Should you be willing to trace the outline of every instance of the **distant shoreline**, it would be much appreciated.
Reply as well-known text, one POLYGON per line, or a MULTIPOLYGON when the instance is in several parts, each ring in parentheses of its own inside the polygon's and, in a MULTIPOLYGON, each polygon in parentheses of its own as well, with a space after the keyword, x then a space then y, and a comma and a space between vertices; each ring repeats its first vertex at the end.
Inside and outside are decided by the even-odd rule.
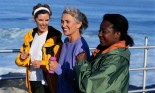
POLYGON ((3 80, 8 79, 24 79, 26 75, 24 74, 26 73, 14 73, 10 72, 7 74, 0 75, 0 80, 3 79, 3 80))

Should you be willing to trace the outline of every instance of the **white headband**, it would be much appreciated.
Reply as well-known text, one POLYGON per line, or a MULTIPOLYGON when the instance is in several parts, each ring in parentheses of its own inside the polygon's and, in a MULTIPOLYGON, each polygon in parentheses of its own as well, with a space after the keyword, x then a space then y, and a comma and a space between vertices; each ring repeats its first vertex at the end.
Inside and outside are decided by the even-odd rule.
POLYGON ((49 12, 50 14, 50 10, 48 8, 42 7, 40 7, 35 10, 33 15, 35 15, 37 12, 41 10, 45 10, 49 12))

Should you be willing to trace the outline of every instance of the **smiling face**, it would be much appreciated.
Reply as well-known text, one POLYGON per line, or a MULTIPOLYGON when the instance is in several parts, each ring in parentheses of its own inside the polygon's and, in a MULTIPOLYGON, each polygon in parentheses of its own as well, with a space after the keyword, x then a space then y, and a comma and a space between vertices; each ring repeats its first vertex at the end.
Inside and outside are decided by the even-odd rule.
POLYGON ((39 14, 37 18, 35 18, 35 21, 37 25, 39 33, 45 33, 43 32, 48 31, 48 27, 50 19, 50 18, 49 14, 45 13, 46 14, 39 14))
POLYGON ((103 21, 100 26, 100 28, 98 36, 100 40, 100 43, 104 46, 108 47, 111 46, 111 45, 116 43, 120 41, 120 32, 118 31, 114 31, 113 27, 113 23, 112 25, 109 21, 103 21))
POLYGON ((61 22, 61 26, 63 30, 64 35, 68 36, 70 36, 68 37, 73 36, 77 34, 81 34, 79 32, 79 30, 81 26, 81 22, 78 23, 75 18, 70 15, 70 14, 65 13, 62 15, 61 22))

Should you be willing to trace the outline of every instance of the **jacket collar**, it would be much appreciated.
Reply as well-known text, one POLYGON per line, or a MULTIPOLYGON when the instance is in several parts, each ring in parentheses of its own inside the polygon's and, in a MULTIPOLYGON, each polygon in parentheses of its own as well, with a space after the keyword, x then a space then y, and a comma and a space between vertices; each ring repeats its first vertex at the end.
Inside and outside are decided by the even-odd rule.
POLYGON ((124 40, 122 41, 120 41, 114 44, 102 51, 102 54, 104 54, 112 50, 114 50, 120 48, 127 48, 127 47, 124 40))
MULTIPOLYGON (((49 26, 48 27, 48 33, 46 39, 47 40, 52 37, 55 36, 60 36, 59 31, 54 28, 55 27, 49 26)), ((33 31, 32 35, 34 38, 34 35, 38 32, 38 28, 34 28, 33 31)))
POLYGON ((111 46, 103 51, 102 50, 102 54, 109 55, 110 54, 119 55, 125 58, 129 61, 130 59, 130 50, 129 52, 127 45, 126 47, 125 41, 121 41, 111 46))
MULTIPOLYGON (((61 38, 61 33, 57 30, 51 26, 49 26, 48 29, 47 38, 46 36, 45 46, 44 44, 45 47, 52 46, 54 44, 54 40, 55 38, 53 37, 57 37, 57 36, 61 38)), ((32 42, 36 33, 38 32, 38 28, 33 28, 35 29, 31 29, 25 36, 25 40, 24 38, 25 41, 24 41, 26 45, 29 44, 31 45, 32 42)))
MULTIPOLYGON (((55 39, 58 39, 55 37, 60 37, 61 39, 61 33, 53 27, 52 26, 48 26, 48 31, 46 39, 44 46, 44 47, 48 47, 54 45, 56 41, 55 39)), ((33 36, 37 33, 38 29, 39 28, 34 28, 33 31, 32 36, 35 37, 33 36)))

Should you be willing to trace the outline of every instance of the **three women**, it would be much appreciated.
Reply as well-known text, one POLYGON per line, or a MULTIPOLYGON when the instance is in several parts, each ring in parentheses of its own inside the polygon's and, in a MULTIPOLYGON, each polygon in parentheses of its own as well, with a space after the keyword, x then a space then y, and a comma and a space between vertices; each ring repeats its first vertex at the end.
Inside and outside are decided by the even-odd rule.
POLYGON ((52 27, 48 26, 51 13, 50 9, 47 5, 43 5, 39 4, 34 9, 33 14, 37 27, 31 30, 26 34, 24 39, 24 43, 20 50, 21 53, 17 56, 16 63, 17 65, 27 67, 27 84, 30 93, 51 93, 47 91, 51 90, 52 93, 56 93, 55 88, 56 83, 54 83, 53 87, 47 87, 46 85, 50 86, 56 79, 51 81, 50 76, 47 72, 48 68, 48 61, 51 56, 56 56, 59 61, 49 63, 50 70, 54 70, 58 77, 58 84, 57 93, 81 93, 79 92, 88 93, 111 93, 109 92, 118 93, 128 93, 129 75, 129 69, 130 53, 127 47, 134 45, 132 38, 127 34, 128 28, 128 23, 127 19, 123 16, 119 14, 105 14, 101 23, 99 32, 98 36, 100 40, 100 43, 96 49, 93 53, 92 57, 88 61, 89 55, 89 49, 88 45, 85 40, 81 35, 82 31, 88 27, 87 19, 85 15, 77 9, 71 8, 66 8, 63 12, 61 20, 61 25, 63 32, 67 37, 64 42, 61 52, 60 59, 59 58, 59 54, 61 43, 61 33, 52 27), (76 81, 77 87, 75 84, 76 81))

